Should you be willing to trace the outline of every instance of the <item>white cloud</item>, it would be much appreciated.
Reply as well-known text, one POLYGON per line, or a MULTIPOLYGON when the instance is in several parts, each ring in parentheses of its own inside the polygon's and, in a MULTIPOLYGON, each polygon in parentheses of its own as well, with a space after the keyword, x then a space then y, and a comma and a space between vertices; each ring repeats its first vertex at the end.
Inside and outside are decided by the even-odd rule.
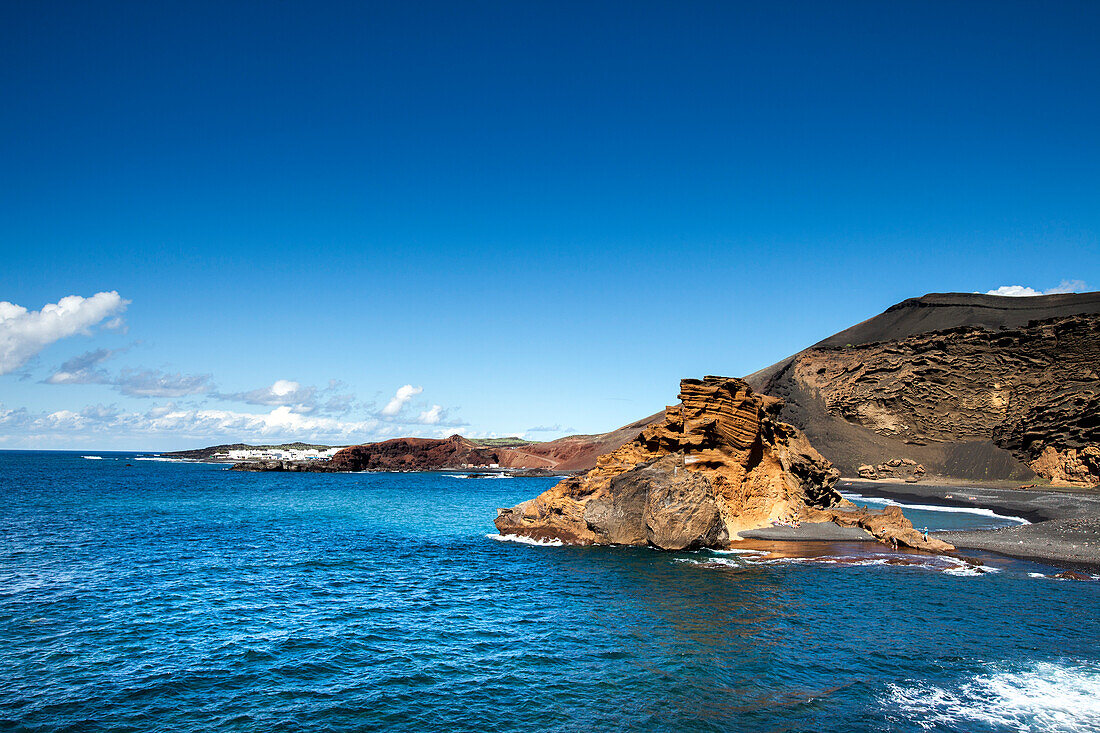
POLYGON ((129 302, 114 291, 98 293, 89 298, 73 295, 62 298, 55 304, 47 304, 39 311, 30 311, 24 307, 5 301, 0 302, 0 374, 5 374, 15 370, 52 343, 77 334, 90 334, 90 329, 103 321, 124 311, 129 302))
POLYGON ((0 404, 0 444, 36 448, 76 447, 110 444, 117 448, 146 449, 158 443, 186 447, 232 442, 287 442, 300 441, 340 445, 377 441, 402 436, 447 437, 455 432, 454 424, 446 422, 447 412, 444 408, 426 410, 428 419, 434 414, 439 418, 436 423, 396 422, 373 416, 349 420, 334 417, 299 413, 293 406, 278 406, 266 412, 256 413, 182 406, 169 402, 143 411, 125 411, 114 406, 94 405, 82 408, 33 413, 21 408, 10 410, 0 404))
POLYGON ((443 416, 443 408, 439 405, 433 405, 430 409, 420 413, 417 421, 422 424, 431 425, 438 424, 441 420, 443 416))
POLYGON ((297 405, 300 411, 309 411, 313 409, 317 390, 313 387, 303 387, 299 382, 283 379, 279 379, 270 386, 245 392, 214 395, 221 400, 243 402, 249 404, 274 406, 297 405))
POLYGON ((301 386, 298 382, 280 379, 278 380, 271 386, 270 391, 273 395, 281 397, 297 392, 301 386))
POLYGON ((25 444, 49 445, 83 443, 104 439, 121 440, 138 445, 158 435, 205 444, 228 440, 239 441, 277 440, 281 442, 300 440, 346 444, 381 439, 402 428, 375 420, 350 421, 304 415, 295 412, 288 406, 280 406, 266 413, 246 413, 226 410, 182 409, 173 403, 152 408, 145 412, 122 412, 112 406, 94 405, 78 411, 65 409, 47 413, 30 414, 25 410, 7 410, 0 406, 0 442, 16 439, 25 444))
POLYGON ((166 373, 159 370, 141 369, 123 369, 115 376, 98 366, 125 349, 97 349, 74 357, 66 361, 44 382, 50 384, 100 384, 107 385, 128 396, 169 398, 210 393, 214 388, 211 375, 190 375, 166 373))
POLYGON ((106 372, 96 367, 122 350, 111 350, 102 348, 93 351, 89 351, 71 358, 63 363, 54 374, 47 378, 45 382, 51 384, 86 384, 107 383, 110 378, 106 372))
POLYGON ((137 397, 179 397, 190 395, 205 394, 213 390, 212 375, 185 375, 181 373, 172 374, 154 370, 123 369, 110 383, 122 394, 137 397))
POLYGON ((1086 283, 1080 280, 1063 280, 1058 286, 1042 291, 1030 287, 1019 285, 1000 286, 996 289, 988 291, 984 294, 1014 297, 1026 297, 1055 294, 1078 293, 1086 290, 1086 283))
POLYGON ((423 388, 419 386, 415 386, 408 384, 399 388, 396 392, 394 396, 381 410, 381 414, 388 417, 392 417, 398 415, 407 402, 414 396, 423 392, 423 388))
POLYGON ((356 395, 342 392, 348 386, 339 380, 330 380, 328 386, 320 389, 312 386, 304 386, 294 380, 278 379, 270 386, 257 389, 246 392, 213 394, 212 396, 220 400, 241 402, 254 405, 277 406, 290 406, 297 412, 305 414, 320 412, 332 414, 343 414, 349 412, 356 404, 356 395))

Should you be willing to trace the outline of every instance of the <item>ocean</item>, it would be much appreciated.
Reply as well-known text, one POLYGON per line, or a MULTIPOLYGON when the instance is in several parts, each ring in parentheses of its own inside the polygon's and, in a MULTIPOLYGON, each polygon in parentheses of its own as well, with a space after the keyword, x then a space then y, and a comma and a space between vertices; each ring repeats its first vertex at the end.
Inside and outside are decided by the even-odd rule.
MULTIPOLYGON (((1100 728, 1100 582, 1058 580, 1049 566, 972 553, 979 565, 894 555, 880 545, 820 544, 805 556, 771 557, 757 552, 662 552, 645 549, 537 546, 498 538, 492 523, 497 507, 511 506, 553 485, 550 479, 469 479, 440 474, 266 474, 230 472, 218 465, 141 460, 139 454, 0 452, 0 730, 29 731, 1086 731, 1100 728)), ((992 526, 1012 519, 927 509, 905 509, 919 527, 992 526)))

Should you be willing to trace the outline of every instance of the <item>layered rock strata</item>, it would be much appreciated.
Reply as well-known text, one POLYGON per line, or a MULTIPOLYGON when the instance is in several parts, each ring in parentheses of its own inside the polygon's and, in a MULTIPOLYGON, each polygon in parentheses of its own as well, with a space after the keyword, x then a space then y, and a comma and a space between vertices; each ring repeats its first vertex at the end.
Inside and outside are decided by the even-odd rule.
POLYGON ((1035 321, 997 331, 974 325, 927 333, 894 341, 811 348, 795 356, 762 385, 763 391, 786 399, 783 417, 803 427, 816 445, 849 475, 875 472, 884 477, 881 463, 892 463, 899 454, 937 474, 979 479, 1027 479, 1037 474, 1057 485, 1086 487, 1100 484, 1100 315, 1082 314, 1035 321))
POLYGON ((866 464, 860 466, 857 473, 860 478, 874 480, 890 478, 904 480, 908 482, 917 482, 926 474, 926 468, 912 459, 898 459, 894 458, 874 466, 866 464))
MULTIPOLYGON (((569 477, 537 497, 513 508, 499 510, 495 525, 502 534, 579 544, 647 545, 672 550, 726 546, 741 531, 770 525, 773 520, 848 521, 850 507, 833 488, 840 473, 816 452, 800 431, 775 419, 782 402, 754 392, 740 379, 708 376, 702 380, 682 380, 679 404, 665 409, 663 420, 643 429, 632 441, 598 458, 596 467, 582 476, 569 477)), ((892 514, 869 530, 887 538, 913 529, 903 518, 900 524, 892 514)))

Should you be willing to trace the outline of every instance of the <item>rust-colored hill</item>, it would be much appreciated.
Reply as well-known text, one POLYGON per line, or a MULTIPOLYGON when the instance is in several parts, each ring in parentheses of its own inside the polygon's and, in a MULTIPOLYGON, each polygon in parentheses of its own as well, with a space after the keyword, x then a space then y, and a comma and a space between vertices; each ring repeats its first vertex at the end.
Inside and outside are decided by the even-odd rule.
POLYGON ((336 453, 329 463, 334 471, 415 471, 457 469, 495 464, 505 468, 528 469, 545 469, 553 471, 584 471, 594 467, 598 456, 612 451, 632 440, 646 427, 664 418, 662 412, 605 434, 568 436, 552 441, 505 447, 481 445, 459 435, 453 435, 446 439, 400 438, 348 447, 336 453))

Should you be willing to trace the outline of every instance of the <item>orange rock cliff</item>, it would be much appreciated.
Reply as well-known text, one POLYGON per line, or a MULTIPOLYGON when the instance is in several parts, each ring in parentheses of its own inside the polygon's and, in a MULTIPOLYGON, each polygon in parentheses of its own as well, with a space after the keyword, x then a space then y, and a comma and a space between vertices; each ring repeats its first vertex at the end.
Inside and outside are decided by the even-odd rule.
POLYGON ((502 534, 579 544, 649 545, 667 550, 726 546, 741 531, 769 525, 773 520, 797 518, 813 521, 830 521, 861 526, 881 538, 897 536, 907 544, 940 550, 951 548, 934 540, 923 541, 899 512, 870 513, 854 509, 833 489, 840 473, 813 448, 799 430, 774 418, 783 402, 754 392, 740 379, 710 376, 681 381, 680 404, 665 408, 664 420, 643 429, 634 440, 598 458, 596 467, 582 476, 569 477, 539 496, 513 508, 499 510, 495 525, 502 534))

